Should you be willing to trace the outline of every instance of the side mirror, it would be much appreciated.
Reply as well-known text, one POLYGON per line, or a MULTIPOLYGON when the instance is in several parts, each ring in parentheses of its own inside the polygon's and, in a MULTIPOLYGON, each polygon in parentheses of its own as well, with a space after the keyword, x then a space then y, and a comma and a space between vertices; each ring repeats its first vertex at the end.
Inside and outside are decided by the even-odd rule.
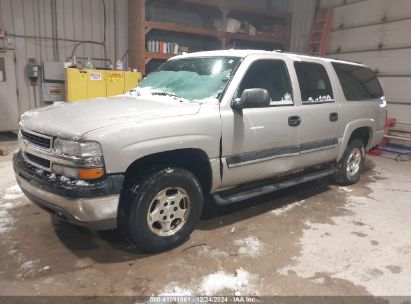
POLYGON ((271 100, 270 96, 267 90, 259 88, 251 88, 253 89, 248 89, 244 90, 241 96, 241 98, 236 98, 232 104, 232 108, 234 109, 253 108, 265 107, 269 107, 271 100))

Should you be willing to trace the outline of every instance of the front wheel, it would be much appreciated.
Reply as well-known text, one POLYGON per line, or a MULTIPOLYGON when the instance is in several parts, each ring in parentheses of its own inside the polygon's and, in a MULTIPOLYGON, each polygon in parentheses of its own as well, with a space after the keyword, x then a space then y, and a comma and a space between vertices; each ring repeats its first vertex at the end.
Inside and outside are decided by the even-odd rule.
POLYGON ((349 142, 345 151, 341 159, 337 165, 336 171, 334 175, 334 179, 338 184, 343 185, 350 185, 355 183, 359 180, 361 172, 363 168, 365 159, 365 150, 364 143, 359 139, 354 139, 349 142))
POLYGON ((144 251, 149 252, 157 252, 167 250, 175 247, 181 244, 189 237, 200 217, 203 206, 203 195, 201 185, 195 176, 189 171, 179 168, 172 168, 153 168, 134 180, 126 191, 124 198, 125 200, 121 211, 123 215, 120 219, 120 225, 126 229, 126 234, 134 245, 144 251))

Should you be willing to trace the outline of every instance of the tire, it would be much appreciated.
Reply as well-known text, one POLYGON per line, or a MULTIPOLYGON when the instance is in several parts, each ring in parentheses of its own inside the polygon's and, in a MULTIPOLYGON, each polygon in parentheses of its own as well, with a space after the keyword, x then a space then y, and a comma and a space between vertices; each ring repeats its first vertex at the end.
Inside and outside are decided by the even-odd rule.
POLYGON ((164 251, 175 247, 181 244, 189 237, 200 218, 203 207, 204 200, 201 185, 195 176, 189 171, 179 168, 174 168, 170 167, 164 168, 153 167, 136 177, 125 190, 120 206, 119 225, 129 240, 138 248, 145 252, 151 253, 164 251))
POLYGON ((363 141, 357 138, 355 138, 349 142, 343 155, 337 166, 336 170, 334 174, 334 179, 337 184, 342 185, 350 185, 355 184, 359 180, 362 170, 364 166, 365 154, 365 149, 363 141))

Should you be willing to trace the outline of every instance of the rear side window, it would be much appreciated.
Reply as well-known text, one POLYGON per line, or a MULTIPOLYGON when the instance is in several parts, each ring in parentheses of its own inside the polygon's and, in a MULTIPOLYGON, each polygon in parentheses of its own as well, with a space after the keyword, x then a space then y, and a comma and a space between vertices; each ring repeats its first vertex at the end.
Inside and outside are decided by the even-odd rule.
POLYGON ((354 65, 338 63, 333 63, 333 66, 336 72, 342 87, 345 96, 347 100, 352 101, 366 100, 379 99, 384 96, 381 86, 377 78, 375 73, 370 69, 365 67, 354 65))
POLYGON ((304 104, 314 104, 323 103, 334 102, 334 98, 331 85, 330 80, 326 71, 323 65, 317 63, 303 62, 295 62, 294 64, 296 71, 300 87, 302 102, 304 104))
POLYGON ((288 71, 284 61, 278 60, 263 59, 255 61, 249 68, 244 77, 240 85, 239 94, 239 98, 245 89, 260 88, 265 89, 269 92, 271 99, 270 106, 278 106, 293 105, 292 94, 292 89, 288 71))

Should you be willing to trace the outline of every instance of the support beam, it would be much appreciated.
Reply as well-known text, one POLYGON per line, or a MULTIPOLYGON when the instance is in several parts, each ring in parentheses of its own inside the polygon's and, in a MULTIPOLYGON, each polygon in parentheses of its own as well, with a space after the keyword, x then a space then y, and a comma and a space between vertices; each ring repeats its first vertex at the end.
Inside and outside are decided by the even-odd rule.
POLYGON ((144 58, 145 46, 145 30, 144 26, 142 26, 145 22, 145 0, 128 0, 128 37, 129 59, 129 66, 132 68, 137 68, 140 73, 145 74, 145 62, 144 58))

